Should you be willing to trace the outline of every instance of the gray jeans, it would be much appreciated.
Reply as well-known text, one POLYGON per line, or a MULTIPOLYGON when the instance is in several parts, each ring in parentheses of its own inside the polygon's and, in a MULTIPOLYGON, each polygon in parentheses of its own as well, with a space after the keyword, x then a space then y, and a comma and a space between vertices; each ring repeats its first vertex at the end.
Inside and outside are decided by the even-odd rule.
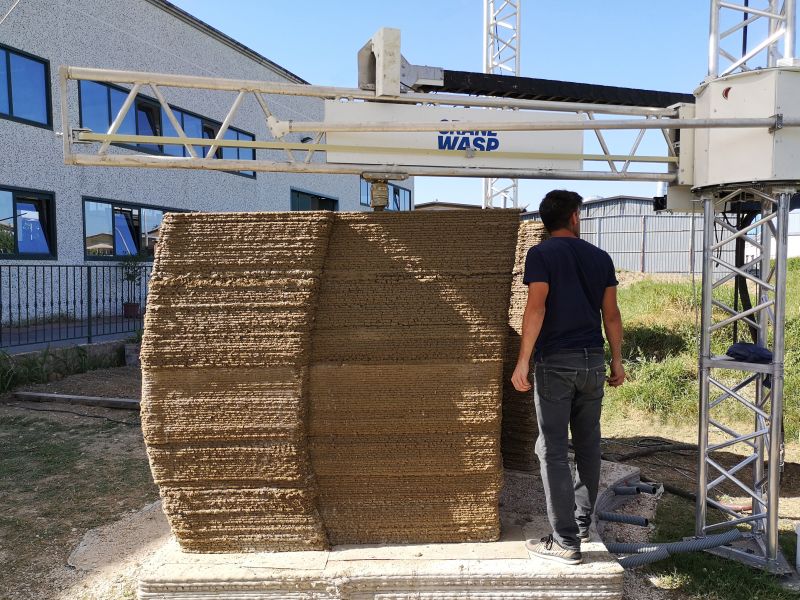
POLYGON ((601 459, 600 444, 601 436, 600 427, 601 405, 604 392, 605 372, 603 348, 591 348, 580 350, 566 350, 551 354, 537 361, 535 368, 535 402, 539 431, 536 447, 546 499, 548 516, 555 540, 564 548, 580 550, 580 542, 577 536, 579 528, 588 528, 598 492, 601 459), (568 430, 571 431, 576 467, 574 478, 568 460, 568 430))

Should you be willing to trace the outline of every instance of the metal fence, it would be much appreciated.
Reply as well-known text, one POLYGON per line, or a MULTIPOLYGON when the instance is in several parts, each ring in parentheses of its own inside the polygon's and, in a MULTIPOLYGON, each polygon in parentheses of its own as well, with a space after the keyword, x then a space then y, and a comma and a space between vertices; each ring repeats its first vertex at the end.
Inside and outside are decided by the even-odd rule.
POLYGON ((0 348, 78 339, 90 341, 101 336, 137 331, 142 329, 147 296, 147 286, 152 266, 136 264, 84 265, 0 265, 0 348))

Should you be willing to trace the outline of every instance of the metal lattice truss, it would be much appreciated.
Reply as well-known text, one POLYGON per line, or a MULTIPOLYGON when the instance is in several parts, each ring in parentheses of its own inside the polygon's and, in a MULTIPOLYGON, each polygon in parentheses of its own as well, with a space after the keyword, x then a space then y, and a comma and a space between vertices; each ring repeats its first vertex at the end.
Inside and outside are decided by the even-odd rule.
POLYGON ((503 73, 515 75, 520 75, 520 55, 519 50, 521 14, 520 10, 521 0, 484 0, 484 73, 503 73))
MULTIPOLYGON (((507 74, 517 76, 521 75, 520 64, 521 0, 484 0, 484 11, 483 62, 484 74, 507 74)), ((505 208, 518 206, 518 183, 517 179, 489 178, 484 181, 484 208, 499 207, 505 208)))
MULTIPOLYGON (((61 113, 65 163, 77 165, 306 173, 379 174, 394 178, 421 176, 673 182, 678 158, 672 139, 675 129, 730 127, 774 128, 776 118, 699 119, 681 118, 678 109, 622 106, 438 94, 402 93, 391 101, 404 104, 513 109, 517 111, 553 111, 553 120, 508 121, 480 121, 481 111, 475 111, 476 121, 426 122, 383 121, 379 122, 351 122, 297 121, 276 116, 285 106, 282 97, 292 96, 353 102, 376 100, 375 92, 357 89, 68 67, 60 68, 61 113), (494 152, 497 158, 577 159, 598 169, 565 170, 561 169, 452 166, 437 166, 437 156, 468 157, 470 151, 330 145, 325 142, 327 132, 395 132, 456 131, 461 129, 507 131, 555 131, 580 130, 596 132, 602 151, 597 153, 553 154, 538 152, 494 152), (214 139, 188 138, 175 116, 164 91, 170 88, 201 90, 235 96, 214 139), (101 133, 79 128, 70 121, 70 100, 77 98, 71 80, 81 80, 120 84, 130 89, 107 131, 101 133), (119 129, 140 93, 150 91, 176 132, 177 136, 119 134, 119 129), (265 121, 268 138, 256 141, 225 139, 225 135, 246 102, 255 102, 265 121), (417 165, 326 163, 324 153, 329 150, 357 152, 367 157, 370 153, 414 153, 420 157, 417 165), (136 152, 110 151, 112 146, 137 144, 184 146, 187 157, 136 152), (650 129, 661 131, 665 142, 662 155, 639 155, 639 142, 650 129), (605 136, 618 131, 637 132, 629 153, 612 154, 605 136), (256 150, 256 160, 218 157, 219 148, 243 148, 256 150), (559 113, 579 113, 583 119, 559 119, 559 113), (75 151, 76 143, 87 151, 75 151)), ((782 127, 800 126, 800 120, 783 119, 782 127)))
POLYGON ((784 572, 787 566, 778 552, 778 504, 782 455, 783 375, 785 300, 788 214, 792 189, 772 190, 741 188, 705 198, 704 262, 700 362, 700 411, 698 488, 696 534, 702 536, 736 524, 750 524, 751 533, 743 547, 727 547, 719 552, 740 561, 775 572, 784 572), (766 364, 735 361, 724 355, 714 355, 713 351, 723 352, 735 336, 726 335, 738 324, 756 330, 758 345, 772 348, 773 362, 766 364), (739 228, 721 211, 745 205, 758 207, 759 214, 752 222, 739 228), (750 307, 730 300, 733 289, 732 282, 738 276, 743 278, 756 299, 750 307), (744 264, 736 266, 721 257, 733 255, 730 248, 742 239, 749 250, 744 264), (719 522, 709 520, 707 506, 718 509, 729 518, 719 522), (735 448, 747 452, 746 458, 724 452, 735 448), (728 496, 742 496, 746 502, 726 500, 722 485, 728 496), (742 431, 742 414, 753 426, 742 431))
POLYGON ((763 66, 772 67, 784 65, 792 67, 795 49, 796 5, 795 0, 762 0, 740 1, 712 0, 711 6, 709 61, 708 75, 712 78, 763 66), (781 58, 789 62, 781 64, 781 58), (721 61, 726 64, 722 69, 721 61))

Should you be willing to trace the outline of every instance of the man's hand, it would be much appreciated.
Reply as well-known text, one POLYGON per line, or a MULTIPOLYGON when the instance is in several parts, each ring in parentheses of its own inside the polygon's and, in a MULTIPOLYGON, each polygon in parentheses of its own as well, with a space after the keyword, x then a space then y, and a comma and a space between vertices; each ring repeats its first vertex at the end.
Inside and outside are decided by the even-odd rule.
POLYGON ((511 379, 515 389, 520 392, 526 392, 530 390, 532 386, 529 380, 529 373, 530 369, 527 363, 518 362, 511 379))
POLYGON ((625 372, 624 367, 621 360, 612 360, 611 365, 611 371, 610 375, 607 379, 608 384, 613 387, 617 387, 623 384, 625 379, 625 372))

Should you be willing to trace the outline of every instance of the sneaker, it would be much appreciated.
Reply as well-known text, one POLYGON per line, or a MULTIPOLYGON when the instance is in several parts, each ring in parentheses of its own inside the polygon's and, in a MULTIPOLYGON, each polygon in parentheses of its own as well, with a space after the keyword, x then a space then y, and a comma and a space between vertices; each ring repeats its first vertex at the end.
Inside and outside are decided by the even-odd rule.
POLYGON ((537 557, 562 563, 572 565, 576 565, 582 563, 582 556, 580 551, 567 549, 559 545, 553 538, 552 534, 542 538, 539 543, 535 543, 531 540, 526 541, 525 547, 529 552, 537 557))
POLYGON ((579 529, 579 531, 577 535, 578 539, 582 541, 583 542, 588 542, 590 539, 590 531, 587 529, 579 529))

